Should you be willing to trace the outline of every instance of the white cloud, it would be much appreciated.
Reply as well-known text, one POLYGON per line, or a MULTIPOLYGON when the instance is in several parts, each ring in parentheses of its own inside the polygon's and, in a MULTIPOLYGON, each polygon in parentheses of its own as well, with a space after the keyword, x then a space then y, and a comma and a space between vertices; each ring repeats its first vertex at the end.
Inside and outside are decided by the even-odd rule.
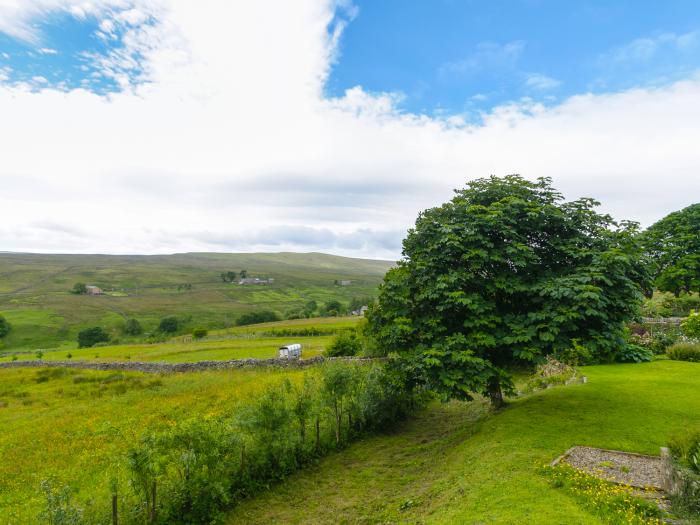
POLYGON ((657 57, 659 53, 664 51, 671 52, 679 52, 683 53, 696 50, 700 42, 700 34, 697 30, 683 34, 678 34, 670 32, 660 33, 654 36, 639 38, 616 48, 605 54, 601 57, 601 63, 632 64, 647 62, 657 57))
POLYGON ((535 73, 530 74, 526 75, 525 83, 527 87, 537 90, 541 91, 545 91, 557 88, 561 85, 561 81, 549 76, 535 73))
MULTIPOLYGON (((528 177, 551 176, 567 197, 596 196, 614 216, 650 222, 697 199, 699 193, 700 77, 660 88, 575 97, 549 108, 530 102, 506 106, 484 116, 483 125, 466 125, 459 119, 439 119, 398 111, 396 94, 370 94, 358 87, 337 99, 324 99, 324 88, 336 50, 336 37, 327 33, 337 3, 308 0, 243 2, 180 0, 157 12, 157 25, 136 21, 133 48, 139 52, 149 83, 135 84, 126 78, 125 92, 102 98, 83 88, 64 93, 47 87, 35 92, 23 86, 0 86, 0 184, 0 245, 4 250, 145 253, 196 250, 321 250, 354 255, 396 257, 399 238, 421 210, 449 199, 453 189, 476 177, 519 172, 528 177)), ((155 3, 131 2, 130 9, 153 13, 155 3)))
POLYGON ((448 62, 442 65, 438 71, 442 74, 460 74, 487 69, 490 70, 509 69, 513 69, 523 52, 525 47, 525 42, 521 40, 517 40, 503 44, 487 41, 479 43, 475 52, 465 58, 448 62))

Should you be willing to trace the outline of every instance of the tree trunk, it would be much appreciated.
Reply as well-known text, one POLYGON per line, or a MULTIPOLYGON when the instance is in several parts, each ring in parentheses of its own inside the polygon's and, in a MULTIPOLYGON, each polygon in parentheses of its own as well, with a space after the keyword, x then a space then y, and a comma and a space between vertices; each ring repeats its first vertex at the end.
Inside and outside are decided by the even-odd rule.
POLYGON ((497 376, 493 376, 489 379, 488 386, 488 394, 492 407, 496 409, 499 409, 505 406, 505 404, 501 387, 500 378, 497 376))

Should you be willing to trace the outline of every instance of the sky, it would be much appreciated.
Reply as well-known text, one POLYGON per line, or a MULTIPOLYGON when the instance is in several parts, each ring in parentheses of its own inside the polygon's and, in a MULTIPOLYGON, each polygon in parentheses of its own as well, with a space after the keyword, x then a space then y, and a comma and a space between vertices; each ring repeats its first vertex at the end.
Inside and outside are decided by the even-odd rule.
POLYGON ((402 239, 420 211, 451 199, 453 190, 478 177, 519 173, 528 178, 549 177, 566 198, 595 197, 614 218, 636 220, 645 226, 700 199, 700 13, 697 1, 630 1, 314 0, 238 2, 215 0, 0 0, 0 251, 80 253, 167 253, 191 251, 318 251, 350 256, 395 259, 400 256, 402 239))

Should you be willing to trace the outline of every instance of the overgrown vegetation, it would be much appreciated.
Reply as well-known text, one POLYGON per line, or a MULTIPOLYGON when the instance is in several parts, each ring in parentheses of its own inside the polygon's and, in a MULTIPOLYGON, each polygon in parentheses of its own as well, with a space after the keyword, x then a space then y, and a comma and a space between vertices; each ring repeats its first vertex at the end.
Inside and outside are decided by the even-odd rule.
POLYGON ((99 343, 105 343, 110 341, 110 336, 100 327, 93 327, 80 331, 78 334, 78 348, 87 348, 92 347, 99 343))
POLYGON ((236 325, 241 326, 278 321, 281 319, 274 311, 268 310, 261 310, 259 311, 249 312, 242 315, 236 320, 236 325))
POLYGON ((675 507, 682 513, 700 514, 700 430, 690 430, 676 435, 669 441, 669 448, 676 463, 676 469, 680 478, 677 482, 678 493, 673 496, 672 501, 675 507))
POLYGON ((700 362, 700 343, 680 342, 673 345, 667 349, 666 354, 670 359, 681 361, 700 362))

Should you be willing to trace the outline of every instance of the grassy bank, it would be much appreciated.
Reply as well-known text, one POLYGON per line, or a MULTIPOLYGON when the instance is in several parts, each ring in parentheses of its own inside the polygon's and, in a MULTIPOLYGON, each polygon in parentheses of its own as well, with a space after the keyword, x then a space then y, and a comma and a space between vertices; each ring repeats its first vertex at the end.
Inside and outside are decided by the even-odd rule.
POLYGON ((325 460, 316 467, 295 476, 261 496, 245 503, 232 512, 229 524, 242 523, 523 523, 601 523, 600 519, 551 486, 537 473, 537 467, 551 460, 575 444, 655 454, 671 435, 689 426, 700 427, 700 364, 661 361, 645 364, 585 367, 589 383, 546 390, 512 402, 507 409, 490 417, 482 403, 440 405, 431 408, 393 434, 371 438, 325 460))

